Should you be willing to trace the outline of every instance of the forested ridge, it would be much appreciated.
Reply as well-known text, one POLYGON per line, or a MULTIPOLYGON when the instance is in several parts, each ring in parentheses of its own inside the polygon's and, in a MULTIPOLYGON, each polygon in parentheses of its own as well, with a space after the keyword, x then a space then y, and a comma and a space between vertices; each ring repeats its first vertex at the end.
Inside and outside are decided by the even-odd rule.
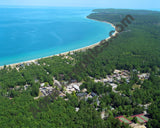
MULTIPOLYGON (((56 128, 61 127, 74 127, 109 128, 130 127, 126 124, 124 124, 114 118, 123 115, 129 116, 142 113, 145 111, 150 119, 146 125, 149 128, 156 128, 160 127, 160 105, 159 107, 160 97, 160 12, 153 11, 139 10, 107 9, 96 9, 88 17, 88 18, 101 21, 105 21, 115 24, 113 25, 120 24, 121 20, 128 14, 132 16, 135 20, 125 28, 125 30, 119 33, 117 37, 111 39, 107 42, 103 40, 100 45, 85 51, 70 53, 67 55, 63 55, 40 59, 37 63, 18 65, 14 68, 7 66, 0 70, 0 126, 5 128, 18 127, 22 128, 33 127, 47 127, 45 128, 54 127, 56 128), (77 97, 76 91, 61 98, 58 92, 63 92, 64 88, 67 84, 64 84, 62 89, 58 89, 54 83, 54 78, 62 83, 70 83, 74 80, 83 84, 80 87, 80 93, 83 89, 87 89, 86 93, 90 94, 92 92, 96 93, 96 97, 86 99, 77 97), (116 83, 118 86, 114 92, 109 84, 100 82, 96 83, 93 79, 102 79, 106 77, 106 75, 113 75, 114 69, 121 70, 126 70, 130 72, 130 83, 122 79, 119 83, 116 83), (55 89, 49 96, 39 98, 35 100, 34 97, 39 96, 40 83, 47 83, 55 89), (141 81, 138 77, 138 72, 151 74, 149 78, 141 81), (101 119, 100 115, 104 110, 107 118, 101 119), (148 108, 143 108, 145 104, 149 104, 148 108), (24 89, 25 85, 29 85, 28 89, 24 89), (97 98, 100 103, 97 106, 97 98), (75 110, 79 107, 79 111, 75 110)), ((106 37, 110 34, 106 33, 106 37)))

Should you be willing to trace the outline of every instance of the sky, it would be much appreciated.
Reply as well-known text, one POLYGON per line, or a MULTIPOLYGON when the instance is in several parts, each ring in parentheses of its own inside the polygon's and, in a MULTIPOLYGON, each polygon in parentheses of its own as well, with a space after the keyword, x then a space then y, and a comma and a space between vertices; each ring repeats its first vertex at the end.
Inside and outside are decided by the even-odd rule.
POLYGON ((105 8, 122 8, 139 9, 160 9, 160 0, 0 0, 0 5, 12 5, 29 6, 65 6, 84 7, 88 7, 105 8))

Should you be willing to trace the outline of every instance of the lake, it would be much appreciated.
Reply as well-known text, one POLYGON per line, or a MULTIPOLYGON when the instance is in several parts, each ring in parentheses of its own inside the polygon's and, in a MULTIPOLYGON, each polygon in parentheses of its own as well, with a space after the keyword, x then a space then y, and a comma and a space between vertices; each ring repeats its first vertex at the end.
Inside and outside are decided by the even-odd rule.
POLYGON ((90 45, 94 44, 108 37, 109 37, 109 32, 115 29, 111 25, 103 22, 100 22, 89 19, 85 17, 91 13, 92 13, 92 8, 74 8, 64 7, 66 8, 58 7, 5 7, 0 7, 0 66, 5 65, 36 59, 53 55, 73 50, 81 48, 90 45))

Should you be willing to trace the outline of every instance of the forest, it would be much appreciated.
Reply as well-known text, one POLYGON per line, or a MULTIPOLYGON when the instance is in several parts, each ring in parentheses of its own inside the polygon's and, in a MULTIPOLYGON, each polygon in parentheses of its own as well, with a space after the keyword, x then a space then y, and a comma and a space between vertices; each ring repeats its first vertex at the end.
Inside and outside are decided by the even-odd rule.
MULTIPOLYGON (((160 56, 160 12, 155 11, 137 10, 111 9, 95 9, 87 18, 93 20, 106 21, 115 25, 120 23, 125 16, 129 14, 136 19, 126 27, 124 31, 120 32, 116 38, 111 38, 109 42, 102 39, 100 45, 86 51, 74 52, 74 54, 55 56, 38 60, 38 62, 29 65, 25 64, 23 66, 17 65, 14 69, 10 66, 5 66, 0 71, 0 126, 4 128, 25 128, 34 127, 59 128, 63 127, 67 128, 71 127, 76 128, 89 128, 87 127, 96 128, 127 128, 129 125, 122 123, 114 117, 125 115, 129 116, 132 115, 139 114, 146 110, 150 119, 146 124, 147 128, 160 128, 160 122, 160 56), (47 82, 52 86, 55 87, 53 77, 57 80, 63 83, 65 81, 71 83, 72 79, 83 83, 80 87, 82 91, 85 87, 88 93, 95 92, 99 98, 100 104, 98 107, 96 103, 96 98, 85 100, 80 98, 74 94, 68 94, 63 98, 59 97, 56 91, 52 94, 46 97, 43 97, 36 100, 33 98, 39 95, 39 91, 40 83, 47 82), (124 95, 120 95, 112 91, 111 87, 106 84, 100 83, 102 82, 96 83, 90 78, 99 79, 105 78, 108 75, 112 74, 115 69, 131 71, 131 79, 129 83, 122 81, 118 84, 117 91, 124 95), (142 73, 150 73, 150 76, 148 80, 140 81, 137 77, 137 72, 132 71, 136 69, 142 73), (104 119, 101 119, 100 113, 104 110, 108 116, 104 119), (151 104, 147 110, 139 105, 151 104), (134 88, 134 84, 141 84, 140 88, 134 88), (31 85, 27 90, 24 90, 24 85, 31 85), (79 112, 75 111, 75 108, 79 108, 79 112)), ((106 37, 108 37, 110 33, 106 33, 106 37)))

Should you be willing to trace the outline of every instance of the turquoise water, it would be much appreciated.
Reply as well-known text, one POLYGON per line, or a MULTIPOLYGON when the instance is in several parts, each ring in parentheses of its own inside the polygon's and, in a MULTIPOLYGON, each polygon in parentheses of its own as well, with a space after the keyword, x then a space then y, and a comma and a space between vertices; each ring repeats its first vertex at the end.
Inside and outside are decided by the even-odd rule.
POLYGON ((99 41, 108 37, 108 32, 115 29, 109 24, 92 20, 86 18, 86 16, 90 14, 92 10, 91 8, 62 8, 58 7, 50 8, 38 7, 40 8, 28 7, 19 8, 13 7, 15 8, 7 7, 1 7, 0 10, 0 66, 10 64, 31 60, 69 51, 87 46, 99 42, 99 41))

